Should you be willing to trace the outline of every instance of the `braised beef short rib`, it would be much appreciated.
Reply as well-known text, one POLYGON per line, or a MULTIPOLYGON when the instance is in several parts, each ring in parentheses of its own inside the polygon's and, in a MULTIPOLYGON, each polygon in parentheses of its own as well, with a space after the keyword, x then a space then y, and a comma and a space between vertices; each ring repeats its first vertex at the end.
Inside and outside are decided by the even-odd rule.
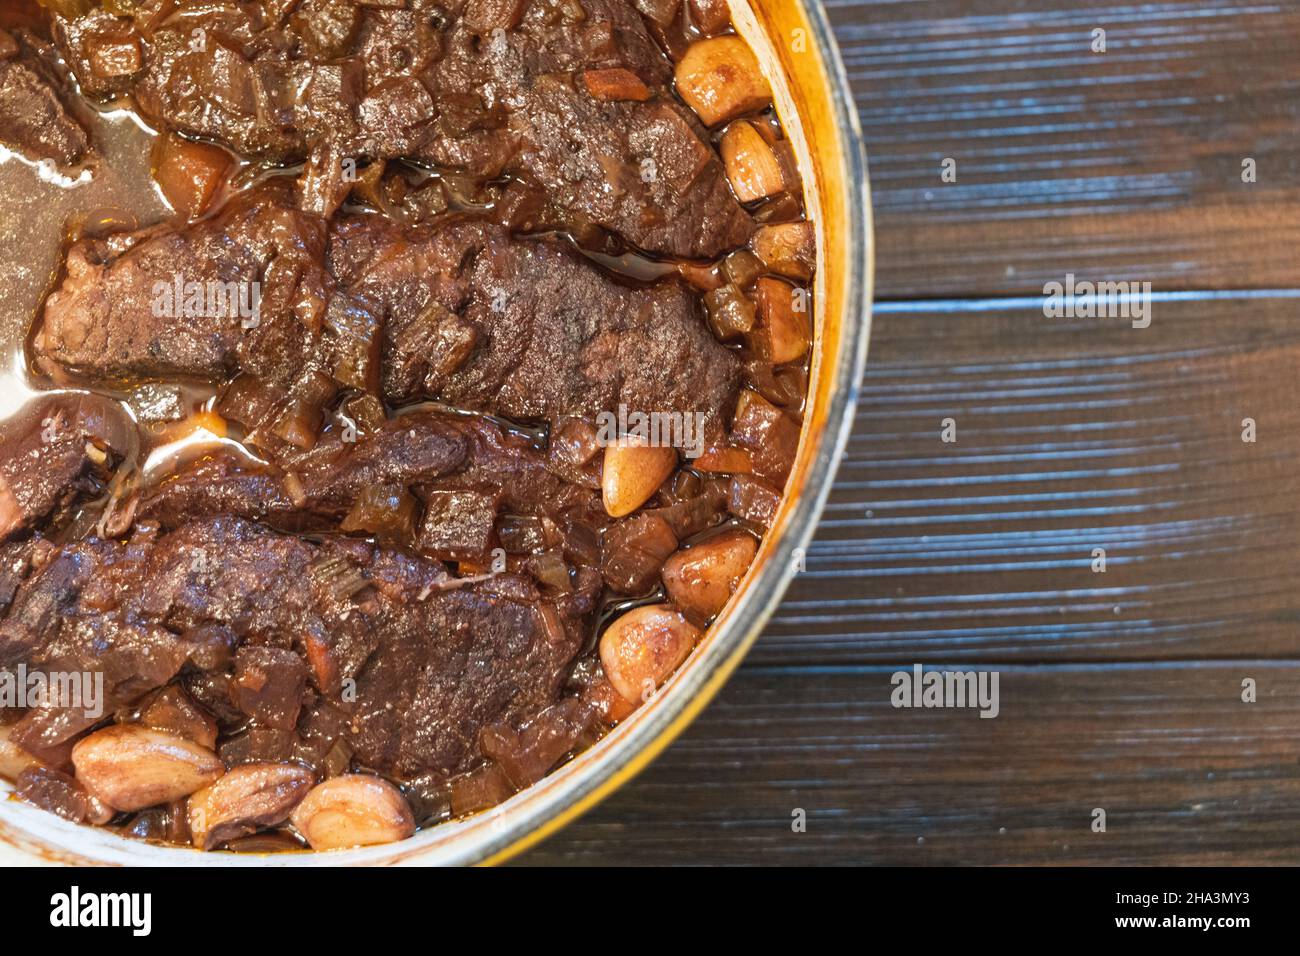
MULTIPOLYGON (((397 776, 433 772, 449 776, 482 762, 478 730, 499 720, 518 723, 556 701, 584 633, 579 621, 543 600, 530 580, 509 573, 480 584, 452 580, 441 564, 353 540, 307 541, 234 518, 215 518, 161 533, 143 529, 125 543, 92 538, 60 548, 47 547, 38 562, 29 561, 0 628, 0 667, 27 661, 31 667, 103 674, 109 712, 182 674, 185 684, 200 687, 206 674, 225 684, 226 706, 241 712, 250 726, 282 731, 292 739, 300 715, 327 697, 346 718, 337 733, 349 741, 362 765, 397 776), (241 693, 240 674, 252 667, 262 668, 257 694, 241 693), (213 632, 229 636, 225 654, 213 654, 213 632), (287 681, 294 694, 278 694, 267 682, 287 681), (355 682, 355 694, 341 694, 343 681, 355 682)), ((96 721, 79 708, 49 707, 30 710, 13 729, 12 740, 36 754, 51 755, 96 721)))
POLYGON ((461 408, 522 420, 559 421, 627 408, 703 416, 705 432, 719 433, 735 400, 740 362, 710 335, 695 299, 678 279, 638 285, 622 281, 554 239, 513 239, 498 225, 473 217, 451 217, 411 228, 374 215, 344 217, 331 225, 296 209, 287 190, 272 187, 243 193, 215 217, 192 225, 168 224, 139 232, 77 242, 68 253, 66 279, 48 298, 33 343, 37 365, 97 382, 182 377, 222 381, 240 372, 289 392, 315 371, 343 387, 375 385, 390 403, 430 397, 461 408), (255 316, 244 315, 219 296, 225 289, 259 305, 255 316))
POLYGON ((26 30, 0 31, 0 142, 34 162, 47 161, 66 171, 81 164, 91 152, 89 135, 70 109, 66 75, 59 68, 56 54, 48 45, 26 30))

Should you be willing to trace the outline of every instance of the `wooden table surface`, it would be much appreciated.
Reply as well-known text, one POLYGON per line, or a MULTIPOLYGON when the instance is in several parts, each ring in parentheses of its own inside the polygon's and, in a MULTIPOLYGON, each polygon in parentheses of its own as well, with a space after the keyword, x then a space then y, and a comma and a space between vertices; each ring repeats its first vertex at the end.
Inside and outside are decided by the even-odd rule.
POLYGON ((767 632, 706 714, 637 780, 519 861, 526 864, 789 864, 1300 863, 1300 410, 1294 401, 1300 362, 1300 0, 1123 4, 1099 0, 828 0, 863 124, 875 203, 878 295, 870 356, 853 435, 813 549, 767 632), (999 672, 1000 716, 981 720, 973 710, 892 708, 890 674, 917 664, 999 672), (1153 283, 1150 328, 1119 319, 1045 319, 1043 284, 1067 276, 1153 283), (957 182, 941 182, 941 162, 956 159, 957 182), (942 419, 956 420, 957 441, 941 441, 942 419), (1092 52, 1094 28, 1106 30, 1106 52, 1092 52), (1094 809, 1106 810, 1106 832, 1093 832, 1094 809), (1245 418, 1255 420, 1256 442, 1241 440, 1245 418), (1105 548, 1106 572, 1093 571, 1095 548, 1105 548), (1244 159, 1254 159, 1255 182, 1242 182, 1244 159), (806 812, 806 832, 792 832, 795 810, 806 812), (1244 679, 1255 682, 1256 702, 1242 701, 1244 679))

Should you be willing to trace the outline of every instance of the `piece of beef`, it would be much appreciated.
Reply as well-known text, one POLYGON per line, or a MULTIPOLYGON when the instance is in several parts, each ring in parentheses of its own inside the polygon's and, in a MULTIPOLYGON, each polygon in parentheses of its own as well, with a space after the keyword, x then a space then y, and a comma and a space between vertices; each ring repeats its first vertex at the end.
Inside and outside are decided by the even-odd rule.
POLYGON ((11 740, 35 755, 56 765, 65 761, 68 742, 115 710, 172 679, 188 656, 185 645, 175 635, 153 622, 140 620, 119 608, 117 588, 134 586, 146 551, 137 544, 123 545, 92 539, 44 554, 41 561, 31 563, 0 627, 0 667, 12 668, 20 664, 49 674, 98 675, 104 696, 96 702, 57 699, 28 711, 12 730, 11 740))
POLYGON ((58 548, 41 540, 38 547, 23 547, 23 542, 5 545, 6 572, 5 587, 9 595, 4 618, 0 623, 0 668, 10 669, 44 647, 58 628, 62 615, 75 606, 81 592, 94 568, 96 552, 70 558, 61 554, 58 548))
POLYGON ((593 223, 654 254, 710 259, 747 242, 755 227, 732 193, 704 128, 671 94, 672 67, 628 0, 589 0, 561 7, 547 0, 484 4, 411 0, 402 4, 354 4, 346 0, 310 0, 288 17, 269 16, 254 5, 180 3, 181 11, 162 19, 146 12, 132 20, 96 10, 78 19, 55 18, 55 38, 88 96, 107 98, 130 93, 141 113, 154 125, 224 143, 244 155, 280 162, 302 161, 312 155, 380 159, 408 157, 487 180, 508 174, 542 191, 550 208, 541 221, 580 232, 593 223), (645 86, 645 98, 610 100, 595 96, 583 77, 595 70, 623 70, 645 86), (102 48, 125 51, 106 62, 102 48), (143 50, 136 66, 128 50, 143 50))
POLYGON ((75 502, 101 494, 116 464, 135 448, 135 430, 118 404, 103 397, 86 394, 70 394, 36 400, 0 426, 0 541, 32 528, 49 517, 57 522, 75 502))
POLYGON ((467 454, 462 468, 438 481, 425 484, 425 489, 469 489, 492 492, 498 496, 501 511, 525 515, 555 515, 572 511, 582 511, 599 504, 594 482, 579 482, 555 469, 548 455, 536 448, 529 437, 505 428, 488 419, 474 416, 453 416, 449 423, 459 430, 467 444, 467 454))
POLYGON ((562 626, 555 611, 526 598, 528 590, 513 598, 485 588, 450 590, 425 603, 425 614, 394 614, 383 622, 379 650, 358 679, 358 701, 351 736, 359 760, 366 766, 408 777, 433 770, 450 775, 481 763, 480 729, 501 719, 514 725, 557 700, 569 665, 581 642, 575 630, 562 626))
POLYGON ((89 134, 70 110, 65 78, 57 66, 57 59, 52 49, 26 30, 0 31, 0 141, 33 161, 48 161, 65 170, 76 167, 86 159, 90 151, 89 134))
MULTIPOLYGON (((170 680, 182 668, 218 667, 208 674, 223 681, 227 703, 253 717, 255 726, 296 738, 295 701, 308 700, 302 680, 347 718, 342 731, 361 765, 390 774, 456 773, 483 762, 478 730, 491 723, 518 726, 560 699, 564 679, 585 633, 586 620, 544 600, 528 579, 505 573, 481 583, 452 581, 440 564, 352 540, 295 538, 234 518, 214 518, 161 534, 146 528, 125 544, 93 538, 59 549, 29 569, 0 628, 0 664, 104 673, 108 707, 129 705, 170 680), (240 646, 233 660, 211 657, 205 634, 215 628, 229 631, 240 646), (344 680, 355 681, 355 695, 341 694, 344 680)), ((38 754, 49 754, 96 722, 78 709, 51 707, 32 710, 15 726, 11 740, 38 754)), ((215 683, 187 678, 186 686, 205 707, 215 683)), ((320 709, 314 703, 303 721, 320 709)))
POLYGON ((423 553, 447 561, 482 561, 496 544, 495 526, 500 505, 499 495, 491 490, 447 489, 429 491, 425 497, 425 509, 416 538, 416 548, 423 553))
POLYGON ((310 452, 282 455, 276 463, 263 464, 223 450, 185 464, 145 493, 137 510, 137 518, 155 520, 172 529, 196 516, 232 515, 267 522, 292 530, 333 528, 367 489, 381 484, 421 488, 463 468, 468 451, 467 431, 472 430, 450 415, 418 411, 389 421, 365 434, 352 434, 334 425, 310 452))
POLYGON ((643 595, 656 583, 663 560, 685 539, 719 523, 725 516, 725 494, 719 482, 664 495, 662 505, 615 521, 604 510, 594 475, 573 474, 558 464, 553 449, 541 452, 525 437, 483 418, 423 409, 401 415, 354 443, 342 442, 333 431, 312 451, 269 466, 222 450, 188 463, 145 492, 136 511, 137 518, 174 529, 200 518, 229 514, 293 532, 325 532, 348 528, 345 518, 373 485, 395 485, 414 492, 419 510, 395 544, 441 560, 490 566, 493 548, 503 547, 513 567, 527 571, 548 587, 556 587, 556 574, 578 566, 577 578, 559 586, 562 598, 585 602, 583 565, 602 583, 623 594, 643 595))
POLYGON ((237 708, 262 725, 283 731, 291 731, 296 727, 304 695, 307 689, 308 669, 306 661, 292 650, 261 646, 243 646, 235 654, 235 672, 230 684, 231 699, 237 708))
POLYGON ((186 0, 169 12, 163 4, 149 4, 134 17, 114 15, 97 6, 79 17, 53 17, 54 40, 87 97, 108 100, 131 94, 140 113, 152 123, 199 137, 220 140, 248 156, 285 156, 301 148, 301 140, 294 130, 282 130, 280 121, 292 118, 286 112, 293 80, 287 69, 290 56, 283 46, 288 38, 276 30, 266 30, 257 4, 201 4, 186 0), (102 50, 136 51, 134 53, 105 59, 102 50))
POLYGON ((635 8, 622 0, 584 0, 585 18, 568 20, 544 2, 509 5, 523 10, 519 17, 476 19, 477 4, 465 4, 464 13, 446 33, 447 55, 438 67, 435 97, 441 109, 435 135, 420 151, 419 158, 487 178, 507 173, 540 187, 560 216, 551 218, 557 226, 599 225, 647 252, 687 258, 712 258, 747 243, 755 225, 733 196, 722 166, 698 120, 670 95, 672 66, 660 52, 635 8), (608 100, 595 97, 583 79, 588 70, 624 70, 646 86, 645 99, 608 100))
POLYGON ((522 789, 538 781, 568 752, 577 747, 592 725, 596 715, 595 708, 577 698, 566 698, 536 715, 524 728, 518 728, 503 724, 486 727, 483 733, 483 749, 505 773, 513 786, 522 789))
POLYGON ((375 216, 346 217, 334 226, 330 248, 331 267, 340 282, 384 310, 383 392, 390 401, 405 401, 424 395, 458 407, 523 420, 559 421, 627 409, 700 416, 706 433, 716 435, 724 427, 738 387, 739 361, 708 332, 693 294, 677 279, 636 286, 617 280, 580 255, 553 240, 514 240, 501 227, 469 217, 407 227, 375 216), (468 349, 446 344, 470 340, 468 349), (442 361, 450 352, 459 362, 442 361))
POLYGON ((413 491, 428 513, 411 527, 428 530, 421 538, 396 542, 444 559, 486 560, 492 527, 499 514, 546 516, 558 521, 565 515, 596 524, 601 516, 598 491, 590 485, 573 482, 552 471, 548 455, 532 446, 528 439, 486 419, 430 410, 417 410, 400 415, 354 441, 344 441, 337 427, 330 429, 313 451, 282 457, 276 464, 262 464, 223 450, 186 463, 143 494, 135 516, 175 529, 198 517, 230 515, 263 522, 288 531, 332 531, 371 487, 394 486, 413 491), (493 508, 473 507, 490 500, 493 508), (437 520, 438 529, 429 529, 430 520, 437 520))
POLYGON ((268 187, 242 195, 214 219, 77 243, 68 253, 66 280, 48 299, 33 343, 37 364, 48 371, 66 370, 99 381, 146 377, 224 378, 238 372, 274 390, 254 414, 233 414, 248 427, 273 420, 272 430, 297 447, 311 447, 319 422, 294 414, 294 389, 302 390, 301 404, 320 406, 339 387, 380 388, 389 401, 400 403, 427 396, 458 407, 523 420, 558 421, 627 409, 701 416, 706 435, 718 435, 734 402, 741 367, 736 357, 711 337, 693 294, 676 278, 642 286, 623 282, 554 239, 512 239, 502 227, 466 215, 407 228, 379 216, 347 216, 330 230, 328 271, 324 269, 322 221, 293 209, 284 190, 268 187), (212 301, 216 286, 261 294, 255 325, 212 301), (189 308, 192 291, 206 301, 207 308, 189 308))
POLYGON ((81 16, 65 16, 57 13, 50 18, 56 47, 75 77, 83 94, 94 99, 107 100, 123 96, 131 91, 143 68, 143 56, 138 64, 127 62, 120 55, 107 61, 103 57, 103 50, 136 51, 143 55, 147 44, 130 17, 118 17, 96 4, 81 16), (127 70, 127 66, 137 66, 136 70, 127 70))
POLYGON ((272 186, 243 193, 214 218, 191 225, 172 224, 75 243, 67 254, 65 279, 46 301, 33 344, 37 365, 48 372, 70 371, 98 381, 183 378, 222 380, 237 369, 285 387, 298 379, 314 358, 326 359, 330 347, 321 322, 330 284, 321 267, 325 242, 324 222, 293 209, 285 189, 272 186))
MULTIPOLYGON (((192 519, 226 515, 267 523, 286 530, 303 531, 316 529, 310 514, 302 515, 285 485, 285 476, 282 470, 222 449, 186 462, 142 495, 136 510, 136 520, 157 522, 166 529, 179 528, 192 519)), ((304 502, 304 510, 310 510, 310 502, 304 502)))
POLYGON ((395 484, 405 487, 423 486, 460 469, 470 451, 462 428, 449 416, 426 412, 418 412, 388 420, 357 441, 346 441, 338 429, 334 429, 311 451, 285 461, 285 467, 299 478, 303 489, 302 496, 312 509, 333 514, 344 514, 354 503, 363 490, 371 486, 395 484))
MULTIPOLYGON (((350 657, 362 661, 373 644, 360 617, 349 622, 339 610, 345 600, 332 587, 334 579, 311 574, 319 548, 243 524, 215 521, 160 537, 144 530, 125 544, 92 538, 57 550, 27 575, 0 627, 0 667, 21 664, 47 671, 102 674, 108 714, 171 680, 188 660, 211 660, 202 630, 215 624, 230 627, 241 641, 286 648, 316 636, 328 636, 341 653, 360 646, 350 657)), ((15 726, 14 741, 39 756, 70 740, 100 719, 78 707, 50 706, 32 710, 15 726)))
POLYGON ((0 619, 6 613, 20 587, 34 564, 43 563, 43 557, 56 546, 41 537, 33 537, 18 541, 11 541, 0 545, 0 619))

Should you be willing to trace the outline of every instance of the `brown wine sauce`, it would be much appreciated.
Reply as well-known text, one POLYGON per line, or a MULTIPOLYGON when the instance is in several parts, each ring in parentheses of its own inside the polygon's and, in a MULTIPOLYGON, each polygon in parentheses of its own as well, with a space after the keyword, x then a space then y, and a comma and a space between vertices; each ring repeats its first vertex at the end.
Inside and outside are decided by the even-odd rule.
MULTIPOLYGON (((0 425, 41 397, 89 392, 115 401, 136 426, 139 441, 119 465, 117 478, 104 496, 83 506, 61 537, 86 535, 115 497, 155 486, 193 461, 223 448, 253 463, 266 464, 265 456, 239 429, 216 413, 220 386, 203 382, 156 381, 121 383, 117 388, 89 387, 72 377, 58 380, 36 371, 28 357, 28 339, 45 298, 61 279, 63 254, 74 239, 146 227, 173 218, 151 169, 157 135, 126 105, 95 108, 81 101, 76 111, 95 145, 94 158, 78 173, 61 175, 0 146, 0 425)), ((718 276, 725 268, 722 259, 711 263, 687 262, 644 254, 611 237, 601 250, 565 231, 542 232, 561 241, 622 282, 638 285, 682 274, 685 268, 718 276)), ((503 180, 466 185, 464 177, 402 161, 388 163, 418 184, 441 178, 448 203, 445 215, 475 213, 491 216, 503 180)), ((599 637, 609 622, 630 609, 666 600, 664 586, 659 582, 649 593, 632 597, 607 593, 574 666, 590 666, 599 637)), ((232 196, 272 177, 297 177, 303 166, 259 166, 236 157, 237 165, 204 218, 213 217, 232 196)), ((389 419, 432 407, 456 415, 486 417, 543 451, 551 439, 546 424, 506 420, 427 401, 384 409, 389 419)), ((0 6, 0 29, 25 28, 49 37, 45 16, 33 0, 10 0, 0 6)), ((227 849, 262 853, 303 847, 300 837, 285 829, 234 840, 227 849)), ((156 809, 120 816, 111 823, 122 832, 157 840, 156 827, 140 822, 172 811, 156 809)), ((686 546, 733 528, 742 528, 760 538, 763 530, 729 514, 721 523, 679 542, 686 546)), ((808 358, 780 369, 808 380, 808 358)), ((773 111, 768 109, 749 118, 780 131, 773 111)), ((349 214, 381 214, 349 200, 339 212, 349 214)), ((417 822, 425 826, 448 818, 448 811, 436 810, 417 822)), ((342 423, 342 399, 325 420, 336 427, 342 423)), ((799 422, 804 405, 798 401, 785 408, 799 422)), ((680 471, 700 479, 687 460, 680 471)))

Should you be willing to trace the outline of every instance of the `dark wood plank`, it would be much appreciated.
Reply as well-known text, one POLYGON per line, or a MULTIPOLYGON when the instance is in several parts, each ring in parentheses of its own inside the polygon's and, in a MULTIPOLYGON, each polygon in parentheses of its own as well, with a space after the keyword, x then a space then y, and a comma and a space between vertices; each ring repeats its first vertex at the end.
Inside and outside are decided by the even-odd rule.
POLYGON ((1296 69, 1296 37, 1300 35, 1300 2, 1186 1, 1117 4, 1109 0, 917 0, 905 3, 828 0, 860 112, 868 152, 877 221, 877 292, 882 297, 967 296, 1038 290, 1064 275, 1152 280, 1158 289, 1291 287, 1300 275, 1300 73, 1296 69), (939 166, 945 157, 957 159, 957 183, 942 183, 939 166), (1257 183, 1242 183, 1242 158, 1256 159, 1257 183), (1107 53, 1092 53, 1092 30, 1107 30, 1107 53))
POLYGON ((896 710, 890 703, 890 668, 742 669, 698 722, 634 783, 520 860, 524 864, 1053 864, 1168 864, 1300 863, 1300 661, 1001 668, 999 677, 1001 714, 984 720, 971 710, 896 710), (1242 677, 1257 680, 1258 703, 1240 700, 1242 677), (807 832, 791 832, 793 809, 806 810, 807 832), (1106 810, 1106 833, 1092 832, 1093 809, 1106 810))
POLYGON ((1037 300, 1015 304, 895 305, 878 314, 854 431, 814 546, 751 660, 766 665, 912 660, 1053 661, 1295 656, 1300 597, 1300 415, 1292 390, 1300 375, 1300 297, 1231 297, 1153 302, 1151 327, 1137 330, 1121 319, 1046 319, 1037 300), (1258 441, 1243 443, 1241 421, 1248 416, 1257 421, 1258 441), (955 419, 957 442, 941 441, 941 421, 955 419), (1093 573, 1093 548, 1106 549, 1106 573, 1093 573))

